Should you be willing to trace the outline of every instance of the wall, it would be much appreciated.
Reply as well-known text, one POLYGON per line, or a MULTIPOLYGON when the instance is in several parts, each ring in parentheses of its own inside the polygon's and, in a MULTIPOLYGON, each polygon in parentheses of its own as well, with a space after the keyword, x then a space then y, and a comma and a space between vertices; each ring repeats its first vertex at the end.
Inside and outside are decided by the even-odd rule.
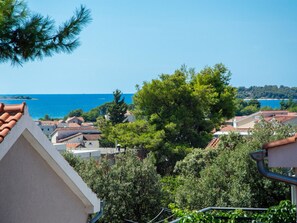
POLYGON ((31 146, 29 142, 25 138, 21 136, 0 162, 0 222, 11 223, 86 223, 87 217, 83 203, 76 196, 64 183, 48 165, 31 146))

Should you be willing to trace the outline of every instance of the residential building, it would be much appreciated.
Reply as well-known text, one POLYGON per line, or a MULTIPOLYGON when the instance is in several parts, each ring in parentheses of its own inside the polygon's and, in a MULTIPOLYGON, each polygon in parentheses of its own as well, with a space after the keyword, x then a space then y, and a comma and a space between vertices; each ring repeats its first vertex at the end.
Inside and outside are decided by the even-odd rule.
POLYGON ((28 114, 27 106, 23 103, 18 105, 6 105, 1 103, 0 106, 0 198, 0 210, 1 222, 10 223, 20 222, 25 223, 51 223, 55 222, 64 223, 86 223, 89 215, 101 211, 100 201, 97 197, 88 187, 74 170, 53 146, 41 130, 34 122, 28 114))

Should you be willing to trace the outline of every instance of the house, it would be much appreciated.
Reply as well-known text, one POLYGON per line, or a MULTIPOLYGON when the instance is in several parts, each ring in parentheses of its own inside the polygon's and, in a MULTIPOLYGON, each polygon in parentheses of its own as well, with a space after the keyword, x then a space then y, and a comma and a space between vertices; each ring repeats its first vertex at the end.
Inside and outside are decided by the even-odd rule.
POLYGON ((293 135, 293 136, 283 139, 271 142, 268 143, 263 145, 262 150, 263 148, 266 152, 268 159, 268 166, 271 167, 285 167, 289 168, 293 167, 297 167, 297 158, 296 160, 297 154, 297 134, 293 135))
POLYGON ((69 124, 70 123, 75 123, 79 125, 80 125, 84 122, 84 118, 83 117, 79 117, 73 116, 74 117, 69 117, 65 122, 69 124))
POLYGON ((0 199, 0 222, 11 223, 21 222, 24 223, 51 223, 55 222, 64 223, 86 223, 90 214, 96 213, 100 213, 101 209, 100 201, 97 197, 87 186, 80 177, 54 147, 40 129, 34 122, 29 115, 25 103, 16 105, 7 105, 0 103, 0 199))
POLYGON ((245 135, 249 135, 249 131, 253 129, 255 124, 258 123, 261 118, 265 119, 264 120, 269 122, 275 120, 283 124, 296 126, 297 124, 297 113, 294 113, 286 111, 281 110, 279 111, 271 110, 273 111, 260 111, 252 114, 248 116, 237 116, 225 122, 225 126, 224 124, 219 130, 214 133, 214 136, 217 137, 221 135, 225 135, 230 133, 231 132, 236 132, 243 136, 245 135))
POLYGON ((83 134, 94 134, 98 136, 98 135, 102 133, 94 127, 92 126, 81 126, 77 127, 63 127, 55 129, 55 130, 51 135, 51 142, 54 143, 58 143, 67 138, 75 136, 80 133, 83 134))
POLYGON ((52 133, 57 127, 59 123, 59 121, 43 121, 37 120, 39 121, 35 121, 35 122, 41 129, 44 134, 49 138, 52 133))

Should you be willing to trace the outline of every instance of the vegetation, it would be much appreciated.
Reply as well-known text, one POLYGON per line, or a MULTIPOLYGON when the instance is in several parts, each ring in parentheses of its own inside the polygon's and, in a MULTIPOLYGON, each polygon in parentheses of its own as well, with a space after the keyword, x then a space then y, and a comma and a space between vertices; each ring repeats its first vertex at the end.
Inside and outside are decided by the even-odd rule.
POLYGON ((125 102, 125 98, 122 98, 122 94, 120 90, 115 90, 117 91, 113 92, 114 98, 112 102, 108 102, 101 105, 95 108, 94 108, 87 112, 85 112, 81 109, 77 109, 69 112, 64 118, 65 120, 69 117, 73 117, 74 116, 79 117, 83 117, 85 121, 92 122, 96 122, 98 118, 108 115, 110 120, 112 124, 122 123, 125 119, 125 115, 127 111, 128 107, 133 108, 133 105, 128 106, 125 102))
POLYGON ((281 108, 279 109, 283 110, 287 110, 291 112, 297 112, 297 102, 295 101, 291 98, 288 100, 282 100, 280 103, 281 108))
POLYGON ((198 73, 191 73, 185 69, 176 70, 172 75, 165 74, 160 75, 160 79, 156 79, 149 82, 144 82, 143 87, 136 92, 134 98, 136 109, 139 115, 149 122, 151 125, 155 125, 157 131, 164 130, 167 142, 176 146, 197 147, 205 146, 209 139, 209 133, 213 128, 222 123, 224 119, 233 117, 235 109, 235 96, 236 92, 234 88, 229 85, 230 77, 230 72, 221 64, 216 64, 213 68, 207 67, 198 73))
POLYGON ((120 90, 117 89, 117 90, 113 92, 114 100, 111 102, 109 108, 108 106, 108 111, 109 119, 113 125, 121 123, 123 123, 126 118, 125 116, 128 107, 124 100, 126 99, 124 98, 122 98, 122 94, 120 90))
POLYGON ((32 100, 32 98, 28 96, 19 95, 15 96, 11 95, 7 96, 5 95, 0 95, 0 99, 13 100, 32 100))
POLYGON ((153 152, 157 160, 158 172, 164 175, 172 173, 175 163, 183 158, 192 148, 199 147, 203 147, 207 144, 211 137, 210 133, 213 128, 220 125, 226 118, 230 118, 234 115, 235 107, 235 98, 236 90, 229 85, 230 77, 230 73, 223 64, 218 64, 213 67, 207 67, 196 74, 193 69, 188 70, 184 67, 170 75, 166 74, 160 75, 159 79, 152 80, 151 82, 144 82, 142 88, 139 88, 134 97, 135 108, 138 119, 143 120, 141 124, 148 128, 139 130, 133 129, 124 135, 137 136, 135 142, 144 141, 140 146, 139 143, 132 144, 134 147, 148 150, 153 152), (150 138, 146 137, 151 136, 154 147, 151 147, 150 138), (137 132, 132 131, 137 130, 137 132))
POLYGON ((0 62, 5 62, 9 61, 13 64, 21 64, 30 60, 41 59, 46 56, 51 56, 55 53, 64 52, 70 53, 79 45, 78 36, 83 27, 90 21, 90 11, 82 6, 76 10, 75 15, 58 28, 55 28, 54 20, 36 13, 32 13, 24 2, 20 0, 2 0, 0 3, 0 62))
MULTIPOLYGON (((251 207, 268 207, 276 204, 282 200, 287 199, 289 195, 289 187, 285 184, 263 178, 258 172, 255 162, 251 160, 249 153, 258 149, 264 143, 278 139, 287 137, 295 130, 288 126, 284 126, 277 122, 267 122, 263 120, 258 123, 250 136, 242 137, 234 133, 230 135, 222 137, 216 154, 213 159, 209 159, 211 153, 204 151, 194 162, 189 162, 189 158, 194 154, 189 154, 184 160, 177 164, 176 169, 179 165, 187 173, 186 176, 180 175, 182 182, 175 194, 175 202, 178 207, 195 210, 210 206, 228 206, 251 207), (199 161, 205 168, 195 169, 200 172, 191 172, 199 161), (193 167, 186 167, 192 163, 193 167)), ((285 174, 285 170, 278 170, 285 174)))
POLYGON ((239 116, 249 115, 254 113, 260 110, 261 106, 260 102, 258 100, 254 99, 249 100, 237 99, 237 108, 234 115, 239 116))
POLYGON ((150 156, 143 160, 138 159, 134 152, 127 152, 126 154, 118 155, 116 157, 115 165, 111 166, 104 160, 99 164, 92 160, 82 160, 69 153, 64 154, 65 158, 89 186, 104 202, 104 214, 100 222, 108 222, 121 223, 125 219, 141 222, 147 222, 155 216, 161 209, 161 190, 160 177, 157 173, 154 164, 153 157, 150 156))
POLYGON ((297 87, 291 87, 284 86, 282 85, 278 87, 277 85, 265 85, 264 87, 252 86, 248 88, 244 87, 240 87, 237 89, 238 93, 237 97, 243 99, 249 98, 250 99, 270 98, 273 99, 286 99, 291 98, 296 99, 297 97, 297 87))
POLYGON ((296 222, 296 206, 294 205, 288 200, 284 200, 279 203, 279 205, 271 207, 266 211, 262 213, 244 212, 246 211, 238 210, 225 212, 221 211, 213 211, 205 213, 200 213, 195 211, 183 210, 173 207, 172 210, 177 216, 181 218, 180 222, 183 223, 224 223, 247 222, 251 222, 274 223, 291 223, 296 222))
MULTIPOLYGON (((116 164, 111 166, 106 162, 83 161, 66 154, 66 158, 88 184, 99 196, 105 200, 105 213, 102 222, 121 222, 126 219, 141 222, 145 222, 154 217, 161 208, 170 205, 177 216, 184 216, 182 222, 235 222, 244 215, 263 222, 291 222, 293 207, 287 202, 280 202, 289 198, 289 186, 282 183, 265 179, 259 174, 255 163, 249 156, 250 152, 257 150, 264 143, 290 136, 296 130, 290 126, 285 126, 275 121, 268 122, 261 120, 257 123, 249 136, 243 137, 235 133, 222 136, 217 149, 205 148, 211 137, 211 131, 228 119, 235 115, 247 115, 260 110, 260 104, 258 100, 246 100, 236 99, 236 89, 229 85, 230 73, 221 63, 212 67, 208 67, 197 73, 193 69, 189 70, 183 67, 172 74, 161 74, 158 79, 143 83, 134 96, 134 112, 138 119, 133 123, 123 122, 123 113, 127 108, 119 90, 114 91, 114 101, 96 108, 87 113, 80 110, 72 111, 69 115, 88 117, 95 117, 96 123, 103 133, 101 144, 112 146, 117 142, 127 149, 127 154, 116 156, 116 164), (204 214, 192 211, 211 206, 264 207, 280 204, 280 205, 260 215, 250 214, 240 211, 229 213, 216 212, 204 214), (136 151, 140 154, 149 155, 143 161, 130 151, 136 151), (218 221, 218 215, 223 216, 225 220, 218 221), (105 119, 103 114, 109 114, 110 120, 105 119)), ((282 108, 289 109, 295 106, 292 100, 281 102, 282 108)), ((285 169, 275 169, 279 173, 288 174, 285 169)))
POLYGON ((39 119, 39 120, 44 121, 52 121, 55 119, 51 118, 47 113, 44 117, 39 119))

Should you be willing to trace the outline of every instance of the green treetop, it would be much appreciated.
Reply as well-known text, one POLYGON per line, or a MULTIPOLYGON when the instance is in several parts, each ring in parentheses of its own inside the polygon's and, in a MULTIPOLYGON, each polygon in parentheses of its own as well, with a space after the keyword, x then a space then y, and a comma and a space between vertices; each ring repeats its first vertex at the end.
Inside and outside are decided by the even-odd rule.
POLYGON ((230 118, 234 115, 235 107, 235 98, 236 92, 235 88, 229 85, 230 73, 223 64, 218 64, 213 67, 207 67, 200 72, 196 74, 183 69, 175 71, 172 75, 165 74, 161 75, 159 79, 152 80, 151 82, 144 82, 143 87, 135 94, 134 101, 139 114, 146 119, 152 124, 156 125, 156 130, 165 130, 166 141, 177 145, 181 145, 191 147, 204 147, 207 143, 209 139, 209 134, 212 129, 222 123, 225 118, 230 118))
POLYGON ((112 103, 110 105, 108 109, 109 117, 109 118, 113 125, 114 124, 122 123, 125 119, 125 114, 127 111, 128 106, 127 105, 124 100, 126 99, 124 98, 122 98, 122 94, 121 91, 117 89, 117 90, 113 92, 114 99, 112 103))
POLYGON ((65 52, 70 53, 79 45, 78 36, 83 27, 91 20, 89 10, 82 6, 76 10, 74 15, 67 21, 56 29, 54 20, 49 17, 45 17, 39 14, 31 12, 23 1, 19 0, 0 0, 0 63, 10 61, 13 65, 18 64, 20 65, 25 62, 36 59, 41 59, 46 56, 51 56, 55 53, 65 52))

